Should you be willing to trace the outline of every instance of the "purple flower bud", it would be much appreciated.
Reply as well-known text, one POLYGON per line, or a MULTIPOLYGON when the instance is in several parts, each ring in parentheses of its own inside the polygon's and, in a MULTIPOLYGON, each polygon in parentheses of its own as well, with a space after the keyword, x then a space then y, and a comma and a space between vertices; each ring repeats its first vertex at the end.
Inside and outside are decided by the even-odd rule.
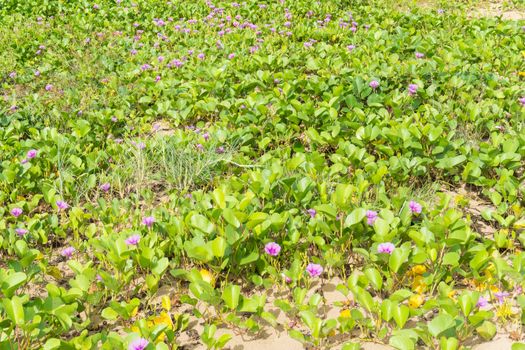
POLYGON ((268 255, 272 256, 276 256, 280 253, 281 249, 280 245, 274 242, 270 242, 265 245, 265 251, 268 255))
POLYGON ((477 307, 481 309, 489 307, 488 300, 482 296, 480 296, 476 304, 477 307))
POLYGON ((234 58, 235 58, 235 53, 230 53, 228 56, 228 57, 230 60, 234 58))
POLYGON ((503 303, 505 298, 509 296, 509 293, 507 292, 503 292, 499 291, 495 293, 494 292, 494 297, 496 297, 497 298, 499 303, 501 304, 503 303))
POLYGON ((369 85, 372 89, 377 89, 380 85, 380 83, 378 81, 374 80, 370 82, 369 85))
POLYGON ((525 107, 525 97, 521 97, 520 99, 519 97, 519 101, 523 107, 524 105, 525 107))
POLYGON ((208 132, 204 132, 206 133, 202 133, 204 134, 202 135, 205 141, 208 141, 210 137, 209 133, 208 132))
POLYGON ((412 201, 409 202, 409 207, 412 213, 414 213, 418 214, 422 212, 422 206, 418 203, 412 200, 412 201))
POLYGON ((205 54, 203 53, 199 53, 197 57, 199 58, 197 59, 203 60, 205 58, 205 54))
POLYGON ((311 277, 317 277, 321 275, 323 271, 323 267, 321 265, 312 263, 309 263, 306 269, 306 271, 309 275, 311 277))
POLYGON ((152 227, 155 221, 155 218, 152 216, 147 216, 149 217, 144 217, 142 220, 142 224, 150 228, 152 227))
POLYGON ((23 212, 24 211, 20 208, 16 207, 14 208, 10 211, 11 215, 15 217, 16 218, 20 216, 23 212))
POLYGON ((368 210, 367 210, 366 214, 367 220, 367 224, 369 225, 373 225, 375 221, 376 221, 378 217, 378 213, 376 211, 368 210))
POLYGON ((141 238, 141 236, 137 234, 136 234, 129 237, 125 240, 126 245, 137 245, 139 242, 141 238))
POLYGON ((395 248, 394 244, 387 242, 388 243, 383 243, 379 244, 377 249, 378 253, 381 253, 392 254, 395 248))
POLYGON ((308 209, 307 212, 310 216, 312 218, 314 218, 316 216, 317 212, 315 209, 308 209))
POLYGON ((71 247, 67 247, 61 251, 61 255, 66 258, 68 259, 71 258, 75 251, 76 251, 75 248, 71 247))
POLYGON ((147 347, 149 343, 146 339, 142 338, 140 338, 135 340, 129 344, 128 350, 143 350, 147 347))
POLYGON ((15 231, 18 235, 18 236, 22 237, 23 236, 29 232, 27 229, 21 228, 16 228, 15 231))
POLYGON ((219 146, 216 150, 216 153, 218 154, 222 154, 226 151, 225 150, 223 146, 219 146))
POLYGON ((100 189, 105 192, 108 192, 110 188, 110 184, 108 183, 104 183, 100 185, 100 189))
POLYGON ((408 89, 409 94, 412 95, 416 94, 418 89, 418 85, 416 84, 409 84, 408 89))
POLYGON ((425 55, 423 53, 417 52, 416 51, 415 56, 416 58, 420 59, 425 57, 425 55))
POLYGON ((69 208, 69 206, 66 202, 59 200, 55 202, 57 203, 56 204, 60 211, 61 210, 65 210, 69 208))
POLYGON ((353 51, 356 47, 355 45, 348 45, 347 48, 349 51, 353 51))
POLYGON ((41 75, 41 72, 38 70, 37 69, 34 73, 34 75, 38 77, 39 76, 41 75))
POLYGON ((32 149, 27 152, 26 156, 28 159, 32 159, 36 157, 37 155, 37 150, 33 149, 32 149))

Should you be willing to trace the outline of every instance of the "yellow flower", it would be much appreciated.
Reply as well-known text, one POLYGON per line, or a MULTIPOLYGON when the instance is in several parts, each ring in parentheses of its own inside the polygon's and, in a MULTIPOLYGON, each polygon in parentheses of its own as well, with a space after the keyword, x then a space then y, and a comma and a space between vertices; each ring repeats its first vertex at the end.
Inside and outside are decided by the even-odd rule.
POLYGON ((456 292, 457 294, 456 290, 451 290, 447 295, 450 299, 454 299, 456 292))
POLYGON ((416 266, 412 267, 412 273, 415 275, 421 275, 425 273, 427 271, 426 266, 422 265, 414 265, 416 266))
POLYGON ((345 309, 341 311, 339 317, 344 318, 350 318, 351 316, 350 310, 346 309, 345 309))
POLYGON ((165 312, 161 312, 161 314, 160 315, 153 318, 153 321, 154 325, 166 325, 168 329, 173 329, 173 323, 171 317, 165 312))
POLYGON ((495 293, 499 291, 499 288, 497 286, 493 285, 492 285, 489 287, 492 293, 495 293))
POLYGON ((200 272, 200 274, 203 280, 213 286, 214 286, 215 282, 215 278, 211 272, 207 270, 203 269, 201 269, 200 272))
MULTIPOLYGON (((165 312, 160 312, 162 313, 158 316, 154 317, 152 320, 152 325, 150 326, 164 325, 168 328, 167 329, 171 330, 174 328, 172 320, 170 316, 165 312)), ((163 331, 159 336, 157 340, 160 342, 164 340, 165 338, 165 334, 163 331)))
POLYGON ((518 75, 521 77, 525 77, 525 72, 524 71, 520 71, 519 73, 518 71, 518 75))
POLYGON ((408 306, 413 309, 420 307, 423 304, 424 300, 424 296, 420 294, 415 294, 410 297, 408 302, 408 306))
POLYGON ((416 292, 421 294, 425 289, 426 289, 427 285, 424 281, 424 279, 422 276, 418 275, 419 276, 415 276, 412 285, 412 289, 416 292))

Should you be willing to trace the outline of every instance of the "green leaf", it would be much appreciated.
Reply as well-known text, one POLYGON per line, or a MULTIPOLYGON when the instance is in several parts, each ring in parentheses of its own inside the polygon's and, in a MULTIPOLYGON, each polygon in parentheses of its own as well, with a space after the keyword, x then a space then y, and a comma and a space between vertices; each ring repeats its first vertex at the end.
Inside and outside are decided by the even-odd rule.
POLYGON ((414 350, 415 343, 413 339, 406 335, 397 335, 390 337, 389 342, 390 345, 395 348, 399 350, 414 350))
POLYGON ((191 216, 190 223, 193 227, 200 230, 205 233, 210 234, 214 231, 214 227, 212 223, 205 217, 199 214, 195 214, 191 216))
POLYGON ((119 314, 114 310, 110 307, 106 307, 108 308, 103 309, 101 313, 101 316, 105 319, 110 320, 114 320, 118 318, 119 314))
POLYGON ((228 244, 227 244, 226 240, 222 237, 217 237, 211 242, 211 246, 212 250, 214 256, 220 258, 224 257, 225 252, 228 244))
POLYGON ((375 290, 380 291, 382 286, 382 282, 383 282, 380 272, 375 268, 368 268, 364 270, 365 276, 366 276, 374 288, 375 290))
POLYGON ((366 210, 363 208, 355 208, 347 217, 344 224, 344 227, 350 227, 355 225, 359 223, 365 218, 366 214, 366 210))
POLYGON ((301 312, 300 313, 301 318, 306 325, 309 329, 311 333, 314 338, 318 338, 321 330, 322 321, 320 318, 316 317, 314 313, 310 310, 306 310, 301 312))
POLYGON ((440 314, 431 320, 428 324, 428 329, 431 335, 437 338, 440 335, 447 330, 455 326, 454 318, 451 316, 447 314, 440 314))
POLYGON ((410 251, 404 247, 397 247, 392 253, 389 258, 389 266, 392 272, 397 273, 402 264, 408 261, 408 256, 409 258, 410 251))
POLYGON ((224 301, 227 307, 228 307, 232 310, 236 309, 239 304, 240 292, 241 288, 237 285, 229 284, 224 289, 222 294, 222 298, 224 301))
POLYGON ((408 319, 409 315, 409 308, 405 305, 399 305, 394 307, 392 310, 392 316, 394 319, 398 327, 401 328, 405 325, 408 319))
POLYGON ((4 298, 2 302, 4 309, 9 319, 15 324, 19 326, 24 325, 25 321, 25 317, 23 305, 21 297, 14 296, 10 299, 4 298))
POLYGON ((235 227, 235 228, 239 228, 241 224, 241 223, 237 218, 235 215, 233 210, 228 208, 224 208, 226 209, 223 209, 222 215, 226 222, 235 227))
POLYGON ((459 345, 458 339, 457 339, 453 337, 448 338, 444 337, 441 337, 440 342, 440 350, 457 350, 459 345))
POLYGON ((495 324, 489 321, 484 321, 481 326, 477 327, 476 330, 479 335, 486 340, 488 340, 492 339, 495 335, 497 330, 495 324))
POLYGON ((11 297, 16 291, 19 287, 25 283, 27 279, 27 275, 25 273, 21 272, 15 272, 9 275, 3 280, 1 284, 1 288, 3 293, 6 297, 11 297))

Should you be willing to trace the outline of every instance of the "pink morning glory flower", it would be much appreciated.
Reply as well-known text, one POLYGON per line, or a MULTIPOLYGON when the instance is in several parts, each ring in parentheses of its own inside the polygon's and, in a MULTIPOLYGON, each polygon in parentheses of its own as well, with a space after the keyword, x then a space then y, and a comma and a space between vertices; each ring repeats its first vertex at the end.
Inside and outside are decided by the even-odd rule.
POLYGON ((317 212, 315 209, 308 209, 307 212, 310 216, 312 218, 314 218, 316 216, 317 212))
POLYGON ((18 236, 22 237, 23 236, 29 232, 27 229, 21 228, 17 228, 16 230, 15 228, 15 232, 19 235, 18 236))
POLYGON ((312 263, 309 263, 307 267, 306 266, 306 271, 309 275, 311 277, 317 277, 321 275, 323 271, 323 267, 321 265, 312 263))
POLYGON ((23 210, 21 208, 15 207, 17 208, 14 208, 10 211, 11 215, 15 217, 15 218, 19 216, 23 213, 23 210))
POLYGON ((389 242, 385 242, 387 243, 383 243, 379 244, 377 249, 378 253, 381 253, 392 254, 395 248, 394 244, 393 244, 389 242))
POLYGON ((372 89, 377 89, 379 87, 380 83, 378 81, 374 80, 370 82, 369 85, 372 89))
POLYGON ((481 309, 482 308, 487 308, 489 305, 488 300, 482 296, 480 296, 476 304, 477 307, 481 309))
POLYGON ((128 245, 137 245, 139 242, 141 238, 141 236, 137 234, 136 234, 129 237, 125 240, 125 243, 128 245))
POLYGON ((147 216, 142 219, 142 224, 150 228, 152 227, 155 221, 155 218, 152 216, 147 216))
POLYGON ((422 208, 421 204, 418 203, 412 200, 412 201, 409 202, 409 207, 412 213, 414 213, 418 214, 422 212, 422 208))
POLYGON ((33 149, 32 149, 27 152, 26 157, 29 159, 35 158, 37 154, 37 150, 33 149))
POLYGON ((59 200, 55 202, 57 203, 56 204, 60 211, 61 210, 65 210, 69 208, 69 206, 66 202, 59 200))
POLYGON ((494 295, 498 300, 498 301, 500 304, 503 303, 505 298, 509 296, 509 293, 507 292, 503 292, 497 291, 499 292, 494 293, 494 295))
POLYGON ((61 251, 61 255, 66 258, 70 259, 76 250, 74 249, 76 248, 71 247, 67 247, 61 251))
POLYGON ((142 338, 140 338, 133 341, 129 344, 128 350, 143 350, 147 347, 149 343, 146 339, 142 338))
POLYGON ((280 245, 274 242, 270 242, 265 245, 265 251, 268 255, 272 256, 276 256, 280 253, 281 249, 280 245))
POLYGON ((412 95, 416 94, 418 89, 418 85, 416 84, 409 84, 408 89, 409 94, 412 95))
POLYGON ((378 217, 378 213, 376 211, 368 210, 367 210, 366 214, 367 220, 367 224, 369 225, 373 225, 375 221, 376 221, 378 217))

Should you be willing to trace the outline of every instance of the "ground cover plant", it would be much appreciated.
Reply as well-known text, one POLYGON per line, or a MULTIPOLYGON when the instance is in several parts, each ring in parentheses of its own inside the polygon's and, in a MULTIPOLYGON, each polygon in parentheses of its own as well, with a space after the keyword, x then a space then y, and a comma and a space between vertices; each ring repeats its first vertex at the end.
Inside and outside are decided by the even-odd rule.
MULTIPOLYGON (((470 2, 414 3, 390 1, 311 0, 247 1, 159 0, 41 1, 0 0, 0 349, 187 349, 258 348, 246 339, 280 339, 273 348, 354 349, 380 342, 396 349, 467 349, 504 333, 513 343, 512 350, 525 349, 525 251, 525 20, 476 15, 470 2)), ((522 14, 523 4, 507 1, 502 7, 522 14)))

